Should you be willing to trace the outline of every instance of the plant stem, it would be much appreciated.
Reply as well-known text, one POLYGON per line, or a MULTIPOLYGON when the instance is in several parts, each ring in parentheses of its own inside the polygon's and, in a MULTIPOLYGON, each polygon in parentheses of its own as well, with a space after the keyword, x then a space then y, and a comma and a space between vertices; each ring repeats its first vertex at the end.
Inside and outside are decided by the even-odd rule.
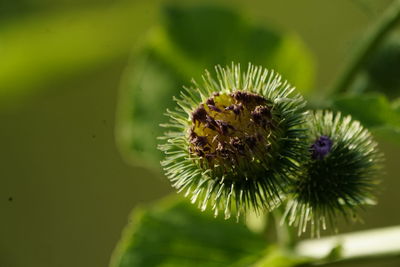
POLYGON ((293 249, 293 248, 295 244, 295 238, 293 230, 287 223, 281 223, 282 219, 282 216, 283 212, 281 207, 275 209, 272 213, 276 230, 277 240, 279 245, 284 249, 289 249, 289 250, 293 249))
POLYGON ((400 256, 400 226, 391 227, 345 234, 313 240, 306 240, 298 243, 295 249, 296 254, 301 256, 313 258, 322 262, 325 263, 340 261, 351 261, 363 259, 379 258, 395 256, 400 256), (332 251, 338 248, 337 256, 333 258, 330 256, 332 251))
POLYGON ((359 45, 351 55, 341 74, 334 84, 330 91, 331 94, 336 93, 342 93, 349 89, 356 75, 363 65, 368 59, 370 55, 378 46, 390 30, 399 22, 400 18, 400 0, 395 0, 388 8, 384 14, 380 18, 367 32, 365 38, 361 41, 359 45))

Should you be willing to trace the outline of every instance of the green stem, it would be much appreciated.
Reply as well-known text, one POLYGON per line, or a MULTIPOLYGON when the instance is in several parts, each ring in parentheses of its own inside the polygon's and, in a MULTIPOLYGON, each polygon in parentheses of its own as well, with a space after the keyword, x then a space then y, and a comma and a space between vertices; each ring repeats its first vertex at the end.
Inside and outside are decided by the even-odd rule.
POLYGON ((339 235, 313 240, 306 240, 298 243, 295 248, 295 251, 298 256, 309 257, 315 259, 314 263, 318 261, 322 263, 357 261, 365 259, 382 258, 396 257, 400 256, 400 226, 390 227, 339 235))
POLYGON ((400 0, 395 0, 388 8, 375 25, 373 25, 367 33, 364 40, 361 41, 359 45, 355 50, 350 57, 341 74, 335 83, 329 93, 342 93, 349 89, 356 75, 361 68, 368 59, 371 53, 374 51, 384 38, 399 21, 400 19, 400 0))
POLYGON ((278 244, 282 247, 281 248, 290 250, 294 247, 295 243, 295 235, 293 229, 286 223, 282 223, 282 219, 283 211, 280 206, 272 212, 272 215, 274 219, 274 223, 275 225, 278 244))

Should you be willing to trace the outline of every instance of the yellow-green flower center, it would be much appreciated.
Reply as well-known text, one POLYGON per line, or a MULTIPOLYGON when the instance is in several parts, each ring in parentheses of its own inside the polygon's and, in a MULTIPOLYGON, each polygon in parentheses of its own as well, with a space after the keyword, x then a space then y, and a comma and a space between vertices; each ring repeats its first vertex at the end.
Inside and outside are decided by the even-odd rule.
POLYGON ((275 140, 273 132, 277 127, 276 115, 273 114, 272 104, 260 95, 244 91, 236 91, 230 94, 220 93, 216 93, 199 106, 192 114, 192 126, 188 133, 190 153, 201 158, 203 162, 212 167, 232 168, 243 167, 246 169, 251 169, 251 162, 262 162, 271 149, 275 140))

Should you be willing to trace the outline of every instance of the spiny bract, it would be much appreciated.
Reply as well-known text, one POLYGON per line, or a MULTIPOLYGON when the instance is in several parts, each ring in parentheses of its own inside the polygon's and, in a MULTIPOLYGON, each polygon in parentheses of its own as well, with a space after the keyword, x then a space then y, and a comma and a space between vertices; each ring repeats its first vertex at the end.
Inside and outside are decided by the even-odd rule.
POLYGON ((299 235, 306 230, 310 223, 311 235, 320 235, 320 231, 326 229, 329 223, 335 230, 337 217, 341 215, 345 217, 357 218, 356 209, 363 205, 373 203, 374 195, 376 188, 378 175, 381 168, 382 154, 378 151, 377 146, 368 130, 362 127, 360 123, 349 116, 343 117, 340 113, 334 114, 328 111, 317 111, 310 114, 307 120, 308 135, 308 158, 302 165, 302 170, 299 176, 295 177, 291 186, 290 194, 284 218, 291 224, 297 225, 299 235))
POLYGON ((166 111, 171 120, 169 124, 162 125, 170 130, 162 137, 166 142, 158 147, 166 153, 166 158, 162 163, 167 176, 178 191, 184 191, 186 196, 190 196, 193 203, 197 202, 202 211, 210 205, 216 216, 221 210, 228 219, 233 211, 238 217, 251 207, 256 211, 271 210, 281 203, 281 194, 288 181, 288 177, 298 170, 299 162, 304 150, 305 131, 299 127, 304 123, 304 100, 287 82, 282 80, 280 75, 250 64, 246 72, 242 73, 238 64, 225 68, 216 66, 216 80, 207 71, 203 77, 203 84, 198 84, 193 81, 194 87, 186 88, 177 101, 178 107, 175 111, 166 111))

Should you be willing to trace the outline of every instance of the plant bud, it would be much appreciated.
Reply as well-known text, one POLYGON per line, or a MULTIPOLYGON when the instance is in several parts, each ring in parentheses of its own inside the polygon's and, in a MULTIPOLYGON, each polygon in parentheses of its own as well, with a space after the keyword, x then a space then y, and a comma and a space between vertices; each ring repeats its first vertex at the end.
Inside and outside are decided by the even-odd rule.
POLYGON ((363 128, 358 121, 352 120, 350 116, 343 117, 340 113, 335 114, 327 111, 318 111, 309 115, 307 121, 308 135, 308 157, 302 165, 302 170, 299 176, 294 178, 291 187, 290 194, 284 218, 291 224, 297 225, 299 235, 306 231, 308 225, 311 229, 311 236, 320 235, 320 231, 326 229, 328 224, 336 230, 337 218, 341 216, 348 218, 357 218, 357 210, 361 205, 373 203, 377 183, 383 157, 377 148, 377 144, 367 129, 363 128))
POLYGON ((299 160, 302 156, 305 133, 300 127, 304 122, 304 101, 287 82, 282 80, 279 75, 259 67, 249 66, 247 72, 242 73, 239 66, 232 65, 231 68, 216 67, 216 80, 207 71, 201 85, 194 82, 194 87, 187 89, 176 102, 180 108, 167 114, 171 119, 171 123, 163 126, 175 130, 167 132, 163 138, 167 142, 159 147, 166 155, 166 159, 162 162, 167 176, 178 191, 182 191, 204 210, 210 205, 216 216, 221 210, 228 219, 234 211, 238 217, 249 208, 260 210, 271 210, 281 203, 281 195, 289 180, 289 176, 299 168, 299 160))

